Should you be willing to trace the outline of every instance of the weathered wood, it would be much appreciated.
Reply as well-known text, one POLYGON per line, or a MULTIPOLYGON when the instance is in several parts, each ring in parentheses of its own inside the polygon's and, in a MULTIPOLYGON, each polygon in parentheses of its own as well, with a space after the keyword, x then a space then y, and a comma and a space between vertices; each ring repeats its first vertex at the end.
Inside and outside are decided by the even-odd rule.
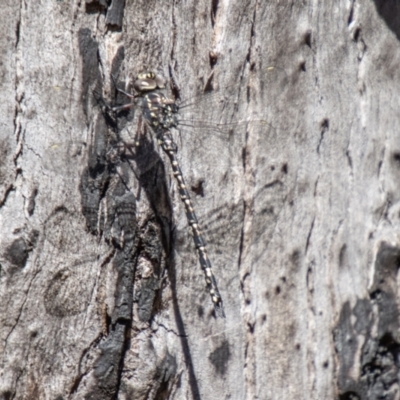
POLYGON ((0 233, 0 399, 399 399, 399 356, 400 350, 398 268, 400 262, 399 177, 400 155, 399 110, 400 8, 395 2, 373 1, 280 2, 244 1, 127 2, 115 0, 16 2, 8 0, 0 4, 1 32, 0 233), (218 122, 214 130, 207 121, 202 130, 181 129, 173 132, 181 167, 205 236, 227 319, 215 318, 168 160, 161 152, 138 110, 121 114, 117 120, 104 112, 104 104, 129 100, 114 90, 112 76, 127 89, 137 73, 150 69, 167 77, 170 94, 196 104, 183 118, 218 122))

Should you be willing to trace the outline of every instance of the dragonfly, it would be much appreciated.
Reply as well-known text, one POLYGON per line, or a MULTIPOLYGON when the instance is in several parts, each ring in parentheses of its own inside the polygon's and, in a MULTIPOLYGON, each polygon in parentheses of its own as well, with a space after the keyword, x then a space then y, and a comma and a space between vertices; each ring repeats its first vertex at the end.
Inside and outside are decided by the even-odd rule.
POLYGON ((178 117, 179 108, 175 101, 167 97, 163 92, 165 87, 162 79, 152 71, 148 71, 138 75, 134 83, 134 89, 136 93, 134 96, 120 89, 117 89, 135 101, 121 106, 115 107, 112 110, 116 112, 133 107, 139 104, 143 111, 143 116, 155 134, 160 146, 168 157, 170 161, 173 173, 177 183, 181 200, 184 205, 187 219, 193 235, 194 244, 198 254, 200 265, 203 271, 205 277, 206 287, 210 295, 217 317, 225 318, 223 303, 206 249, 206 243, 202 235, 198 220, 192 204, 191 197, 187 188, 177 156, 177 146, 173 139, 171 132, 171 128, 177 128, 179 124, 178 117))
MULTIPOLYGON (((180 131, 183 127, 186 131, 198 129, 209 131, 223 136, 233 131, 247 129, 248 125, 269 125, 265 120, 235 121, 228 123, 215 123, 212 119, 206 120, 194 117, 185 117, 183 112, 194 110, 199 103, 203 103, 203 109, 212 110, 216 103, 224 102, 228 108, 232 105, 226 98, 227 89, 203 94, 200 98, 196 97, 182 102, 176 101, 165 94, 165 80, 159 75, 151 71, 147 71, 138 75, 133 84, 134 93, 123 90, 114 81, 116 90, 131 100, 127 103, 114 106, 106 106, 107 111, 115 115, 130 109, 139 110, 150 127, 164 152, 167 156, 171 164, 173 175, 177 182, 179 194, 185 208, 186 217, 192 231, 194 243, 198 256, 200 265, 205 277, 206 287, 214 307, 215 313, 218 317, 225 317, 223 303, 207 252, 206 246, 192 202, 191 197, 186 185, 177 155, 178 147, 173 138, 171 130, 176 128, 180 131)), ((238 85, 232 85, 227 88, 234 88, 238 85)))
MULTIPOLYGON (((200 265, 205 277, 206 288, 210 296, 216 315, 223 318, 225 314, 222 299, 207 251, 206 246, 186 183, 180 165, 177 155, 178 147, 173 138, 170 130, 197 126, 198 129, 222 133, 228 132, 234 128, 247 128, 248 121, 237 121, 230 123, 223 123, 217 124, 192 118, 187 119, 181 116, 181 110, 199 105, 199 99, 194 99, 179 103, 165 94, 165 79, 152 71, 146 71, 138 75, 133 83, 134 95, 116 86, 117 91, 128 97, 130 102, 112 108, 112 112, 118 112, 136 107, 140 108, 145 119, 158 140, 159 144, 169 159, 178 188, 180 198, 185 208, 186 218, 191 229, 194 243, 198 256, 200 265)), ((201 101, 209 105, 210 109, 215 106, 216 102, 226 102, 226 90, 203 95, 201 101)), ((263 125, 268 124, 263 120, 251 120, 252 125, 263 125)))
MULTIPOLYGON (((253 118, 246 120, 234 120, 230 122, 216 122, 220 116, 216 116, 218 106, 226 110, 237 111, 238 104, 238 100, 228 98, 227 94, 229 91, 236 92, 242 85, 235 83, 216 90, 210 90, 202 94, 181 101, 179 97, 176 101, 166 96, 167 101, 159 103, 153 112, 174 114, 173 128, 193 133, 200 130, 203 132, 210 132, 214 135, 220 135, 224 141, 227 135, 232 131, 239 132, 243 132, 250 126, 254 127, 259 126, 267 126, 274 130, 276 129, 263 118, 253 118), (198 111, 200 107, 206 117, 198 117, 198 111)), ((147 120, 150 119, 148 103, 139 101, 143 94, 147 92, 146 98, 156 98, 160 92, 166 90, 165 79, 151 71, 138 75, 133 85, 134 95, 118 87, 114 76, 113 81, 117 91, 131 99, 131 102, 112 107, 112 111, 117 112, 134 108, 140 108, 145 115, 147 120), (154 76, 157 84, 149 84, 150 79, 138 79, 139 75, 143 77, 147 74, 154 76)), ((284 73, 276 67, 268 67, 266 75, 269 80, 273 79, 277 76, 284 77, 284 73)))

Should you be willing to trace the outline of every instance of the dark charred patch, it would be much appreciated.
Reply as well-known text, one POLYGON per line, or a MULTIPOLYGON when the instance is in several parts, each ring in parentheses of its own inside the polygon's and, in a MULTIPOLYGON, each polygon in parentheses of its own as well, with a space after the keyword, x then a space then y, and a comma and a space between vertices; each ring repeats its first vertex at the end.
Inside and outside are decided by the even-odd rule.
POLYGON ((86 0, 85 9, 85 10, 88 14, 92 14, 104 12, 104 11, 108 6, 110 0, 86 0))
POLYGON ((352 311, 349 302, 346 302, 342 308, 337 326, 334 332, 334 337, 335 349, 339 359, 339 367, 338 384, 339 388, 347 390, 350 386, 354 386, 355 383, 350 376, 350 372, 355 360, 354 359, 357 352, 357 343, 352 326, 351 321, 352 311))
POLYGON ((112 189, 109 188, 105 196, 107 200, 107 217, 101 225, 101 230, 103 231, 105 239, 116 248, 123 249, 129 248, 132 244, 136 234, 136 199, 132 192, 125 186, 123 179, 119 179, 112 189))
POLYGON ((117 284, 115 291, 115 304, 112 316, 112 323, 115 324, 118 322, 129 321, 131 320, 133 300, 133 288, 134 270, 134 266, 130 259, 125 260, 125 256, 123 251, 118 251, 114 259, 113 266, 118 272, 117 284))
POLYGON ((231 359, 230 346, 228 341, 223 341, 223 343, 210 354, 209 359, 210 361, 214 366, 218 374, 224 376, 227 370, 227 367, 230 357, 231 359))
POLYGON ((0 394, 0 399, 3 400, 11 400, 13 396, 13 393, 12 392, 7 390, 8 391, 5 391, 1 393, 0 394))
POLYGON ((87 227, 91 233, 96 233, 98 228, 98 220, 100 200, 104 197, 109 180, 109 174, 106 157, 107 147, 107 129, 104 118, 99 117, 94 128, 94 143, 89 149, 88 166, 82 174, 79 188, 81 195, 81 201, 82 211, 86 221, 87 227))
POLYGON ((29 245, 26 242, 24 238, 21 237, 14 240, 6 249, 5 254, 5 258, 17 269, 14 271, 22 269, 25 267, 28 257, 30 249, 29 245))
POLYGON ((337 326, 334 332, 334 339, 339 368, 338 379, 338 388, 342 399, 358 398, 363 399, 372 399, 393 398, 392 394, 396 390, 400 367, 398 362, 400 355, 400 345, 398 341, 399 317, 397 299, 397 277, 400 260, 400 249, 382 242, 377 254, 375 265, 375 272, 369 298, 357 300, 353 310, 347 301, 343 306, 337 326), (361 365, 361 374, 357 377, 353 377, 354 365, 361 365), (358 354, 361 359, 356 359, 358 354))
POLYGON ((350 391, 344 393, 339 395, 339 400, 361 400, 361 399, 356 392, 350 391))
POLYGON ((397 300, 397 282, 396 284, 398 270, 400 263, 400 248, 389 245, 383 242, 380 247, 376 258, 374 282, 369 293, 380 292, 380 296, 375 299, 379 309, 379 334, 382 335, 386 332, 396 332, 399 325, 399 320, 397 300))
POLYGON ((117 393, 120 380, 120 372, 122 365, 123 357, 125 350, 124 342, 125 344, 126 326, 118 322, 109 333, 105 341, 100 345, 101 353, 95 364, 94 371, 94 375, 97 381, 97 386, 92 391, 92 392, 85 396, 85 400, 103 400, 113 398, 115 393, 117 393))
POLYGON ((372 313, 372 309, 370 301, 366 299, 358 299, 352 313, 355 318, 352 318, 355 320, 353 325, 355 332, 363 335, 368 334, 371 326, 371 322, 373 317, 372 313))
POLYGON ((118 31, 121 30, 123 22, 124 9, 125 5, 125 0, 112 0, 110 5, 107 11, 106 18, 106 22, 109 28, 109 29, 118 31))
POLYGON ((391 31, 395 34, 398 40, 400 39, 400 3, 396 1, 390 0, 391 1, 385 0, 374 0, 373 2, 375 6, 378 13, 383 20, 391 31))
POLYGON ((365 390, 367 394, 366 398, 372 399, 395 398, 390 395, 395 391, 398 386, 398 382, 399 368, 398 361, 400 353, 400 347, 399 343, 395 341, 390 333, 386 333, 380 340, 377 349, 373 352, 371 352, 372 357, 369 362, 363 363, 362 370, 361 380, 364 384, 365 390))
POLYGON ((140 320, 144 322, 149 321, 153 313, 157 311, 156 306, 155 300, 160 283, 159 278, 155 277, 151 277, 146 279, 142 279, 138 288, 137 291, 138 315, 140 320))

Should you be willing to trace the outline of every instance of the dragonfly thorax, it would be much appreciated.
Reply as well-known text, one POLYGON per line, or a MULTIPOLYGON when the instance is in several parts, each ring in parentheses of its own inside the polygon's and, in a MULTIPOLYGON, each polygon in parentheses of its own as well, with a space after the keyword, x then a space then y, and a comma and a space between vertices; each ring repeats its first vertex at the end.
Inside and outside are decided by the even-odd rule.
POLYGON ((160 90, 165 89, 165 82, 163 78, 151 71, 147 71, 139 74, 134 83, 134 88, 138 93, 138 97, 142 98, 143 104, 144 115, 149 124, 155 129, 164 129, 166 130, 177 127, 178 123, 177 115, 178 111, 178 107, 174 101, 163 94, 160 90))
POLYGON ((151 92, 143 95, 144 105, 144 115, 146 119, 154 129, 165 129, 177 128, 178 122, 177 115, 178 111, 178 107, 175 102, 171 99, 167 98, 163 93, 157 93, 151 92))

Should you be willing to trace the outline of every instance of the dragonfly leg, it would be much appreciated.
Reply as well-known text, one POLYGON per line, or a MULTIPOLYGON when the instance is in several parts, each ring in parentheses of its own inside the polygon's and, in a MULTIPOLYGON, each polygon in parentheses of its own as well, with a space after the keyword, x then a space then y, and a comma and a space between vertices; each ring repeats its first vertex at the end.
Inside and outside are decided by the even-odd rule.
POLYGON ((110 109, 114 112, 116 112, 131 108, 132 107, 136 104, 134 103, 130 103, 120 106, 113 107, 110 109))
POLYGON ((132 99, 136 97, 135 96, 129 93, 118 87, 114 76, 112 74, 111 76, 115 89, 119 92, 123 94, 132 99))

